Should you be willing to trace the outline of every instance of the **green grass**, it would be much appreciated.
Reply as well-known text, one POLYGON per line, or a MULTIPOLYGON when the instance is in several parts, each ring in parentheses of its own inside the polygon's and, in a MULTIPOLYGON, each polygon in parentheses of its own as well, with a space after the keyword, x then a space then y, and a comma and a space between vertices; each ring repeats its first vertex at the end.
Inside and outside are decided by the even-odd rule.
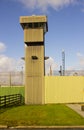
MULTIPOLYGON (((14 126, 23 125, 41 125, 45 126, 46 125, 50 126, 55 125, 59 126, 60 125, 84 125, 84 118, 83 118, 75 112, 66 106, 62 104, 63 105, 59 104, 61 105, 54 104, 56 105, 33 105, 25 106, 27 105, 22 106, 9 108, 1 109, 0 110, 0 125, 14 126)), ((18 93, 22 94, 23 98, 24 96, 24 87, 16 87, 12 86, 14 87, 0 87, 0 96, 5 95, 15 94, 18 93)))
POLYGON ((0 96, 14 94, 21 94, 24 98, 24 87, 17 86, 17 87, 12 86, 10 87, 0 87, 0 96))
POLYGON ((51 126, 57 126, 62 125, 60 126, 71 125, 69 126, 78 125, 84 125, 84 118, 83 118, 75 112, 63 104, 57 104, 53 105, 33 105, 25 106, 27 105, 17 107, 2 109, 0 111, 0 125, 15 126, 21 125, 26 126, 26 125, 31 126, 31 125, 35 126, 37 125, 46 126, 44 125, 51 126))

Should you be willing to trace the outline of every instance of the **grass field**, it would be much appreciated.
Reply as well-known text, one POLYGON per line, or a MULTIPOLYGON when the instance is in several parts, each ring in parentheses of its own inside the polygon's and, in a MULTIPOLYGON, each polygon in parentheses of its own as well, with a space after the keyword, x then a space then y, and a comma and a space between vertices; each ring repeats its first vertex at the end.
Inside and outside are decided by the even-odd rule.
POLYGON ((17 87, 12 86, 10 87, 0 87, 0 96, 14 94, 21 94, 24 98, 24 87, 17 86, 17 87))
MULTIPOLYGON (((0 125, 15 126, 21 125, 25 126, 26 125, 31 126, 31 125, 35 126, 36 125, 40 125, 44 126, 46 125, 50 126, 54 125, 58 126, 61 125, 65 126, 63 125, 71 125, 69 126, 78 125, 84 125, 84 118, 83 118, 75 112, 66 106, 67 105, 61 104, 57 104, 53 105, 55 104, 49 105, 50 104, 46 105, 28 105, 28 106, 26 105, 15 107, 0 109, 0 125)), ((0 96, 3 95, 7 95, 19 93, 24 97, 24 87, 0 87, 0 96)))
POLYGON ((45 125, 50 126, 59 126, 59 125, 63 126, 67 125, 71 126, 76 125, 84 125, 84 118, 83 118, 75 112, 63 104, 62 105, 60 104, 57 104, 53 105, 31 105, 27 106, 25 105, 17 107, 3 109, 0 110, 0 125, 15 126, 21 125, 26 126, 26 125, 29 126, 33 125, 34 126, 38 125, 45 126, 45 125))

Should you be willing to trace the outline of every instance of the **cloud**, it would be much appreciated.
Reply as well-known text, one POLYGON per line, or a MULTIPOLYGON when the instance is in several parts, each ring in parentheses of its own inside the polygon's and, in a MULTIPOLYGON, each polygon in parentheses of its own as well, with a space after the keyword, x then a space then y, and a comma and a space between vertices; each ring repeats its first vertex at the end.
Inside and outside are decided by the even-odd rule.
POLYGON ((22 70, 22 66, 24 66, 24 61, 20 60, 22 59, 16 60, 13 58, 7 56, 3 54, 2 53, 6 51, 6 45, 4 43, 0 42, 0 72, 4 72, 2 71, 6 72, 11 71, 17 71, 15 70, 20 71, 22 70))
POLYGON ((25 64, 24 60, 20 59, 16 61, 16 71, 23 71, 25 69, 25 65, 24 62, 25 64))
POLYGON ((0 54, 1 52, 0 57, 0 71, 8 71, 14 69, 15 62, 14 59, 8 57, 2 54, 2 52, 5 52, 6 50, 6 45, 2 42, 0 42, 0 54))
POLYGON ((0 55, 0 72, 4 72, 15 71, 22 71, 24 67, 24 61, 20 60, 22 59, 15 60, 14 58, 8 57, 5 55, 0 55))
POLYGON ((84 55, 79 52, 75 55, 77 55, 77 57, 82 57, 84 55))
POLYGON ((52 71, 57 69, 58 65, 55 63, 54 59, 50 57, 49 59, 45 61, 45 65, 46 75, 50 73, 50 65, 52 70, 52 71))
MULTIPOLYGON (((82 66, 84 66, 84 55, 78 52, 77 55, 79 62, 80 68, 82 66)), ((83 68, 84 68, 84 67, 83 67, 83 68)))
POLYGON ((4 52, 6 49, 6 47, 4 43, 0 42, 0 52, 4 52))
POLYGON ((66 5, 77 3, 77 0, 18 0, 18 2, 22 3, 26 8, 33 9, 33 10, 36 9, 42 9, 40 10, 45 11, 49 8, 48 7, 54 8, 52 9, 58 10, 58 9, 63 7, 64 6, 68 6, 66 5))
POLYGON ((15 69, 15 60, 12 58, 10 58, 4 55, 0 55, 0 71, 11 71, 15 69))
POLYGON ((79 52, 76 54, 78 61, 75 66, 72 66, 67 69, 72 70, 84 70, 84 55, 81 53, 79 52))
POLYGON ((84 54, 83 54, 79 52, 76 53, 77 60, 76 64, 73 66, 68 66, 67 70, 84 70, 84 54))
POLYGON ((84 8, 83 8, 81 10, 84 14, 84 8))

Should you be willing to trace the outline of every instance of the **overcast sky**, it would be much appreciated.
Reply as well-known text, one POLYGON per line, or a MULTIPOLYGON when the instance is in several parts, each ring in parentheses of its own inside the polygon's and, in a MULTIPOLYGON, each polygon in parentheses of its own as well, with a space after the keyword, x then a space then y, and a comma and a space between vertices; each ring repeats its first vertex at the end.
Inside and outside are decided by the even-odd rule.
POLYGON ((20 16, 41 15, 47 15, 48 19, 48 31, 45 36, 45 53, 47 57, 48 55, 51 59, 47 60, 46 65, 47 70, 48 70, 50 65, 51 65, 53 69, 57 70, 59 69, 61 64, 62 64, 62 53, 61 55, 63 48, 65 51, 65 61, 66 69, 84 69, 84 0, 0 0, 0 71, 3 70, 15 70, 19 69, 21 70, 23 65, 23 61, 21 59, 22 56, 24 56, 24 50, 23 31, 19 23, 19 20, 20 16))

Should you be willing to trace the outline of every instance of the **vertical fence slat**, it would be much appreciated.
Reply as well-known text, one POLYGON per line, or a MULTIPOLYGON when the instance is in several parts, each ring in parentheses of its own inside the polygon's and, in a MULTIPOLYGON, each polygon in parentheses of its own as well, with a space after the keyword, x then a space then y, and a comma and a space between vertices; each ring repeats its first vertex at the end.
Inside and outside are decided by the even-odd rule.
POLYGON ((4 96, 4 105, 6 108, 6 96, 4 96))

